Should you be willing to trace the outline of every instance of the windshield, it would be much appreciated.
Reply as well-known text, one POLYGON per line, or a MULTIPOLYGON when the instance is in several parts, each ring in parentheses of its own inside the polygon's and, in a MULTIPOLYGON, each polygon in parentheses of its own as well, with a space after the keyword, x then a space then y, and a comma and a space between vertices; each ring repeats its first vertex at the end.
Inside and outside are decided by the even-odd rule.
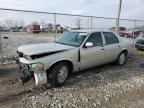
POLYGON ((56 41, 54 42, 58 43, 68 45, 77 47, 80 46, 88 34, 89 33, 81 32, 69 32, 67 33, 59 39, 56 41))

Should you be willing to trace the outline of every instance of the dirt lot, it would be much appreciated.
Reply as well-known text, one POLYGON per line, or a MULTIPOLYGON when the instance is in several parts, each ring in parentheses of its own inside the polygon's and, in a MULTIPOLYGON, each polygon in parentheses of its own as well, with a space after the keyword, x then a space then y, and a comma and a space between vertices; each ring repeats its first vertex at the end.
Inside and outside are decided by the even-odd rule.
POLYGON ((51 88, 48 84, 47 87, 46 87, 39 89, 34 86, 34 80, 32 80, 26 84, 22 86, 18 79, 19 74, 18 70, 17 65, 7 65, 1 66, 0 73, 0 107, 3 108, 52 108, 50 107, 57 108, 91 108, 95 107, 100 108, 142 108, 144 105, 144 71, 140 70, 139 68, 139 64, 141 60, 142 60, 144 56, 144 52, 136 50, 132 58, 129 58, 127 65, 126 65, 122 67, 117 67, 110 64, 98 67, 74 74, 69 77, 66 83, 63 87, 55 88, 51 88))

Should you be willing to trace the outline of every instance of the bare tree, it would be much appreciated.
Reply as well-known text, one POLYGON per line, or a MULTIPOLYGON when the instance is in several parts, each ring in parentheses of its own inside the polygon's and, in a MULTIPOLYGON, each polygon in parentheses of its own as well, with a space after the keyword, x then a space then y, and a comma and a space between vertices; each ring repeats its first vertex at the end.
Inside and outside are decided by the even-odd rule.
POLYGON ((5 25, 8 27, 6 28, 18 27, 19 26, 19 22, 17 20, 13 20, 8 19, 6 20, 5 21, 5 25))
POLYGON ((24 27, 25 23, 23 20, 19 20, 19 26, 24 27))
POLYGON ((81 18, 77 18, 75 21, 75 23, 78 29, 82 28, 81 27, 81 22, 82 22, 81 18))
POLYGON ((19 22, 16 20, 11 21, 13 22, 13 27, 18 27, 19 26, 19 22))
POLYGON ((13 21, 8 19, 4 21, 6 22, 5 23, 8 28, 12 28, 13 26, 13 21))

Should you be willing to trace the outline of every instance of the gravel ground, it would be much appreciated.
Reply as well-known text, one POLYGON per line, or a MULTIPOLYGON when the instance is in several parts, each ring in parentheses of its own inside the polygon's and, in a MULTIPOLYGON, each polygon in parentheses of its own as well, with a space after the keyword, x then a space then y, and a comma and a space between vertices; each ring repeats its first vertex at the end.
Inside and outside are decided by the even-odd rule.
POLYGON ((110 64, 94 68, 80 72, 74 74, 69 77, 65 85, 61 87, 57 88, 51 88, 48 84, 47 86, 40 89, 36 88, 34 85, 34 80, 32 80, 25 85, 22 86, 18 80, 18 74, 19 76, 18 70, 16 65, 10 65, 6 66, 4 65, 0 70, 0 104, 1 108, 94 108, 92 107, 101 108, 143 108, 144 104, 144 71, 140 70, 139 68, 139 64, 141 60, 142 60, 144 56, 144 52, 135 50, 135 51, 132 58, 129 58, 128 62, 125 66, 121 67, 110 64))

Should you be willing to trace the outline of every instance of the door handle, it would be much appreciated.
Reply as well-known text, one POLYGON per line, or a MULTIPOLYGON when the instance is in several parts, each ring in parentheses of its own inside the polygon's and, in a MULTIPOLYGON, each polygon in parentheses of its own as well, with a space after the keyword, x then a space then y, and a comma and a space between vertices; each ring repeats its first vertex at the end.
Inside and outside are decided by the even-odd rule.
POLYGON ((117 46, 120 47, 122 46, 117 46))

